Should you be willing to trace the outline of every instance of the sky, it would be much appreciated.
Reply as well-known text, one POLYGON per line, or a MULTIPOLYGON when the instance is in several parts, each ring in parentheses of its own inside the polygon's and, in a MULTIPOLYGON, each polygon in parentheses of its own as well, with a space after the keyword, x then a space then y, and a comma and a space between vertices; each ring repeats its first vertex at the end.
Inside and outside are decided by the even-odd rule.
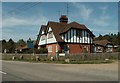
POLYGON ((95 36, 99 36, 99 34, 103 34, 101 35, 112 33, 117 33, 118 31, 118 3, 116 2, 2 2, 2 39, 10 40, 8 39, 12 38, 15 41, 19 41, 17 40, 22 39, 26 40, 30 38, 36 41, 41 25, 46 25, 48 21, 52 21, 59 22, 59 19, 60 15, 66 15, 67 13, 67 3, 68 5, 68 11, 69 9, 68 16, 68 23, 75 21, 81 24, 83 24, 95 34, 95 36))

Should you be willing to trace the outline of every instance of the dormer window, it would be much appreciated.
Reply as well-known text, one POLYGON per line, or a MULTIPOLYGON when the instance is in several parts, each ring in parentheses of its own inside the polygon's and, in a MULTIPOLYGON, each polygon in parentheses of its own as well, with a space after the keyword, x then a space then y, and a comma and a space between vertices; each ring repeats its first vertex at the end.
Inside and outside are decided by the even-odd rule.
POLYGON ((46 35, 42 35, 41 37, 41 41, 45 40, 46 39, 46 35))
POLYGON ((51 30, 48 34, 48 39, 53 38, 53 32, 51 30))

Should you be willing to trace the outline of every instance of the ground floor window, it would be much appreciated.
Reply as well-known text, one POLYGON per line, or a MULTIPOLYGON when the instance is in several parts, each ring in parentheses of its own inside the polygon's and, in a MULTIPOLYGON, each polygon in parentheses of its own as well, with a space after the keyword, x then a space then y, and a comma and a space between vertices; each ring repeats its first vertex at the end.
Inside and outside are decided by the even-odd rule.
POLYGON ((112 48, 108 48, 107 47, 106 52, 112 52, 113 51, 112 48))
POLYGON ((48 52, 52 52, 52 46, 48 46, 48 52))
POLYGON ((102 52, 103 51, 102 47, 98 46, 96 48, 96 52, 102 52))
POLYGON ((89 49, 87 45, 84 46, 84 51, 85 53, 89 51, 89 49))

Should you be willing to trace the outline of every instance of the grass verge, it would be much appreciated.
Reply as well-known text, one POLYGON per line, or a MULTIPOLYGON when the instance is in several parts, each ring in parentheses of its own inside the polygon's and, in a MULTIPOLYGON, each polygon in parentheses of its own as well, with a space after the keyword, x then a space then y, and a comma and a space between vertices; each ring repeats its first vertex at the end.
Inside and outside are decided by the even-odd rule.
POLYGON ((19 59, 11 60, 13 59, 8 59, 6 60, 13 61, 22 61, 27 62, 40 63, 52 63, 65 64, 105 64, 114 62, 114 60, 107 60, 109 61, 101 60, 95 60, 81 61, 74 61, 66 62, 63 60, 58 61, 58 60, 53 61, 49 60, 41 60, 39 61, 27 59, 21 59, 23 60, 19 59))

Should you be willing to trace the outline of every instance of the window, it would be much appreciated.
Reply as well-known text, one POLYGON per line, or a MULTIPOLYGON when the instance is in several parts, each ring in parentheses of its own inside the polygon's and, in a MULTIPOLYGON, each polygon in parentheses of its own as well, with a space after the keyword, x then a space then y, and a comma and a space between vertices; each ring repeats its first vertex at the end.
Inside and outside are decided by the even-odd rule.
POLYGON ((56 52, 58 52, 58 46, 56 44, 56 52))
POLYGON ((107 48, 106 52, 112 52, 112 48, 107 48))
POLYGON ((48 52, 52 52, 52 46, 48 46, 48 52))
POLYGON ((76 30, 76 36, 78 37, 82 36, 82 31, 76 30))
POLYGON ((45 40, 46 38, 46 36, 44 35, 41 36, 41 41, 45 40))
POLYGON ((80 31, 76 30, 76 36, 79 37, 79 32, 80 31))
POLYGON ((66 40, 68 41, 68 32, 64 35, 66 36, 66 40))
POLYGON ((51 38, 53 38, 53 34, 54 33, 50 32, 48 34, 48 39, 51 38))
POLYGON ((87 45, 84 46, 84 51, 85 53, 89 51, 89 49, 87 45))
POLYGON ((96 50, 96 52, 102 52, 102 47, 97 47, 96 50))
POLYGON ((89 37, 89 33, 87 33, 87 37, 89 37))

